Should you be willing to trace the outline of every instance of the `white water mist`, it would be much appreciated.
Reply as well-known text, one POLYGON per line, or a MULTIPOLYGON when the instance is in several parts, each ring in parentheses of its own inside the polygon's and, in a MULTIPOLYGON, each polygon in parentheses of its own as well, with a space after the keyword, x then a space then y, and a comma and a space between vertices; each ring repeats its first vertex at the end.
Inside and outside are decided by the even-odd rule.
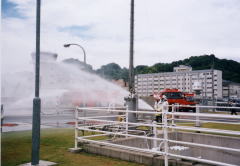
MULTIPOLYGON (((130 94, 126 90, 94 74, 81 70, 77 66, 70 64, 60 63, 53 60, 48 60, 46 61, 41 61, 40 84, 40 95, 42 102, 42 112, 48 113, 50 112, 54 112, 56 107, 67 108, 72 108, 78 105, 83 106, 106 106, 110 104, 118 106, 124 106, 124 98, 130 94)), ((32 67, 32 71, 27 70, 25 71, 21 71, 9 74, 9 73, 3 75, 2 88, 2 95, 4 102, 6 110, 5 114, 10 115, 28 115, 32 113, 32 100, 34 96, 34 67, 32 67)), ((139 103, 139 107, 145 109, 143 108, 152 109, 147 104, 140 100, 139 103)))

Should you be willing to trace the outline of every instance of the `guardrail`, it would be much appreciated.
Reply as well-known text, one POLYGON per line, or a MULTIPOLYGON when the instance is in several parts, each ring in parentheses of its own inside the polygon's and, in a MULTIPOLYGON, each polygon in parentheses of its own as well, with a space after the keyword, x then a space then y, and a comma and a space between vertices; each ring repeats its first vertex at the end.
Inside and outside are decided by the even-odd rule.
MULTIPOLYGON (((168 158, 172 157, 189 160, 210 164, 218 165, 223 166, 237 166, 232 164, 227 163, 194 157, 176 154, 169 152, 169 143, 175 143, 179 144, 205 148, 236 152, 240 154, 240 149, 234 148, 211 145, 182 141, 173 140, 168 138, 169 131, 174 130, 180 130, 197 131, 218 134, 227 134, 231 135, 240 136, 240 132, 236 131, 215 129, 205 128, 200 127, 200 122, 207 122, 233 124, 240 124, 239 122, 234 123, 230 122, 216 121, 215 117, 216 118, 225 119, 231 119, 240 120, 240 115, 227 115, 208 113, 200 113, 200 108, 219 108, 216 106, 187 106, 190 107, 196 107, 196 113, 176 112, 177 108, 182 106, 180 105, 169 105, 162 107, 162 123, 158 123, 154 121, 150 123, 148 122, 129 122, 128 115, 130 113, 155 115, 158 112, 152 111, 140 111, 128 110, 128 107, 116 108, 99 108, 90 107, 92 108, 82 107, 83 108, 77 107, 75 110, 75 148, 78 149, 78 142, 85 142, 114 147, 123 149, 154 154, 163 155, 164 159, 165 166, 168 166, 168 158), (89 138, 101 136, 106 136, 109 135, 139 138, 153 141, 153 149, 145 149, 136 147, 132 147, 124 145, 114 144, 115 143, 94 140, 90 140, 89 138), (79 110, 84 111, 98 111, 116 113, 120 113, 123 115, 117 115, 89 117, 79 117, 79 110), (137 131, 135 126, 144 126, 151 127, 152 133, 151 135, 143 134, 145 135, 131 134, 132 131, 137 131), (195 127, 183 126, 177 126, 175 122, 178 121, 188 121, 195 122, 195 127), (110 131, 102 130, 100 129, 105 126, 120 126, 121 130, 116 129, 115 131, 110 131), (79 131, 88 131, 98 133, 94 135, 83 136, 79 136, 79 131), (113 118, 117 116, 125 117, 125 121, 118 121, 111 119, 105 119, 108 118, 113 118), (175 116, 191 117, 195 117, 195 120, 189 119, 179 119, 175 116), (163 138, 158 138, 158 128, 161 128, 163 133, 163 138), (201 118, 215 118, 212 120, 201 120, 201 118), (87 121, 96 122, 91 125, 86 123, 87 121), (170 106, 172 107, 171 112, 168 111, 170 106), (159 141, 161 142, 159 146, 157 145, 159 141), (80 126, 79 121, 83 122, 80 126), (163 150, 160 149, 163 144, 163 150)), ((240 109, 239 107, 223 107, 226 109, 240 109)))

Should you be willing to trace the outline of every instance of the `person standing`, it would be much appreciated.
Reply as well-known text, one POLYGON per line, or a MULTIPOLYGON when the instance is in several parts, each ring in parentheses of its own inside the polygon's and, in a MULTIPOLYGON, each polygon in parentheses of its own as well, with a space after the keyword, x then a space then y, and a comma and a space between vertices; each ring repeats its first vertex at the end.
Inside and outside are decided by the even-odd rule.
MULTIPOLYGON (((231 108, 231 115, 237 115, 237 112, 235 108, 231 108)), ((231 103, 231 107, 236 107, 237 105, 235 101, 231 101, 230 105, 231 103)))
POLYGON ((162 113, 163 109, 166 109, 166 106, 168 110, 168 101, 166 96, 164 95, 158 100, 160 101, 156 101, 155 104, 154 109, 155 107, 156 112, 158 112, 155 116, 155 121, 159 123, 162 122, 162 113))
POLYGON ((155 113, 155 121, 159 123, 162 122, 162 114, 161 116, 162 112, 162 106, 161 108, 162 103, 162 99, 159 97, 156 98, 155 96, 156 101, 155 102, 154 108, 157 113, 156 115, 155 113))

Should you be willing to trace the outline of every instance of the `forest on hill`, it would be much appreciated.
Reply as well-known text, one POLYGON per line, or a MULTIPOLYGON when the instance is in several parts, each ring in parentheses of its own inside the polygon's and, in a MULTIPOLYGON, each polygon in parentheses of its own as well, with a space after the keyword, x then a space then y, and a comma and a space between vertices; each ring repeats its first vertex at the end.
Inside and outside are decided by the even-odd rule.
MULTIPOLYGON (((192 57, 170 63, 157 63, 151 66, 143 65, 139 65, 134 68, 136 74, 158 73, 161 72, 172 72, 174 67, 181 65, 185 65, 190 66, 195 70, 201 70, 215 68, 213 69, 221 70, 223 73, 223 79, 235 82, 240 83, 240 63, 236 61, 232 60, 222 59, 217 58, 215 55, 212 54, 210 55, 192 56, 192 57)), ((102 77, 112 80, 113 78, 114 80, 123 79, 124 81, 128 81, 128 69, 124 67, 125 68, 121 68, 117 63, 110 63, 100 67, 100 68, 96 70, 92 70, 92 68, 89 64, 87 67, 92 72, 96 73, 102 77)), ((69 62, 73 64, 78 64, 82 66, 83 64, 79 60, 73 59, 69 59, 71 60, 65 60, 65 62, 69 62)))
POLYGON ((142 65, 136 66, 135 70, 137 74, 153 73, 164 72, 172 72, 174 67, 181 65, 186 65, 190 66, 195 70, 199 70, 210 69, 213 67, 214 69, 221 70, 223 73, 223 79, 231 81, 240 83, 240 63, 232 60, 222 59, 217 58, 213 55, 203 55, 201 56, 193 56, 189 58, 183 60, 175 61, 171 63, 157 63, 152 66, 146 66, 142 65))

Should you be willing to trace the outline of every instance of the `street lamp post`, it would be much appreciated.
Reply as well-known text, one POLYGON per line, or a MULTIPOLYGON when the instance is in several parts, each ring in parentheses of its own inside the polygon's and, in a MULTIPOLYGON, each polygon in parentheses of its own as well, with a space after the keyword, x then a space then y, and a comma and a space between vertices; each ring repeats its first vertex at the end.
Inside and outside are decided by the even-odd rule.
POLYGON ((40 120, 41 104, 41 100, 39 96, 39 89, 40 69, 40 18, 41 10, 40 12, 41 6, 41 0, 37 0, 36 9, 37 7, 36 14, 36 41, 35 66, 35 97, 33 100, 33 108, 32 127, 32 149, 31 164, 34 165, 38 165, 39 163, 39 159, 40 139, 40 120))
POLYGON ((130 48, 129 65, 129 89, 131 96, 135 93, 134 80, 134 63, 133 65, 134 61, 134 0, 131 0, 130 17, 130 48))
POLYGON ((78 44, 73 43, 71 44, 64 44, 64 48, 65 46, 66 48, 72 46, 70 45, 75 45, 81 48, 84 54, 84 63, 86 66, 86 54, 85 50, 82 46, 78 44))
MULTIPOLYGON (((137 110, 137 98, 135 94, 134 79, 134 0, 131 0, 130 15, 130 44, 129 61, 129 88, 130 96, 125 98, 126 104, 129 110, 137 110)), ((130 113, 128 114, 129 122, 137 122, 137 117, 135 113, 130 113)))

